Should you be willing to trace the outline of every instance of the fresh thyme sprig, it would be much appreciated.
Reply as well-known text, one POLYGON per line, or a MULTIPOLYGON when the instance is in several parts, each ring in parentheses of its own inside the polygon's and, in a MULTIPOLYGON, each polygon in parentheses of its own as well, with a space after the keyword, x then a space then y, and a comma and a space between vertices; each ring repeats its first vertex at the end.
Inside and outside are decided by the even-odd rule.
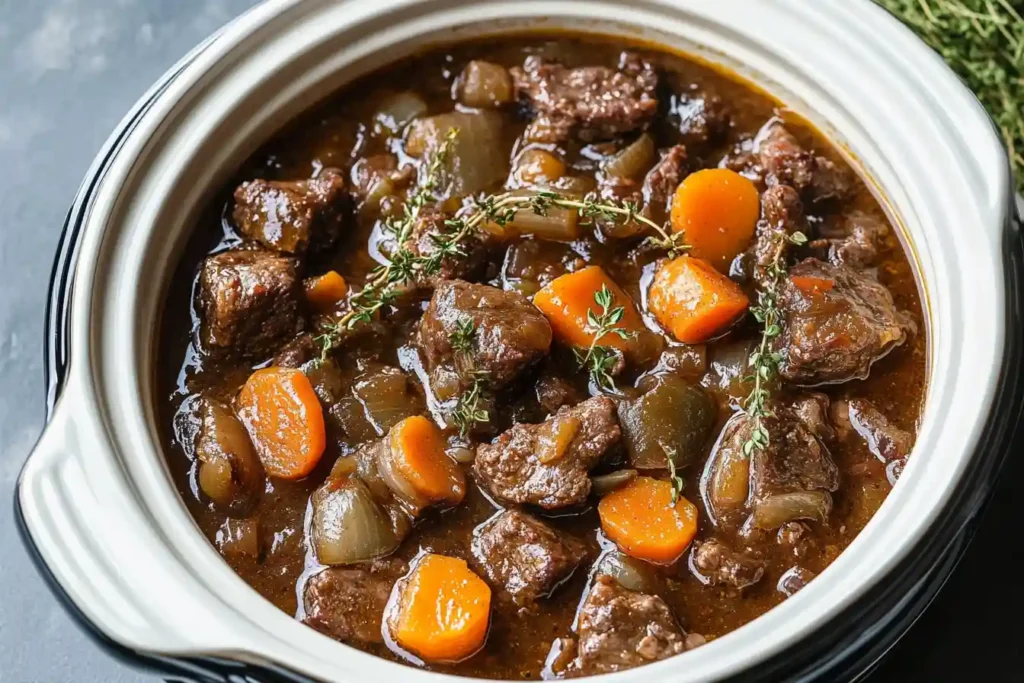
POLYGON ((670 258, 688 250, 684 234, 661 225, 643 215, 636 204, 628 201, 618 202, 608 200, 599 202, 593 199, 575 199, 550 190, 543 190, 528 195, 508 193, 488 196, 476 203, 475 209, 466 219, 454 219, 448 223, 455 229, 467 222, 475 227, 486 221, 491 221, 503 228, 513 220, 519 211, 528 208, 540 216, 546 216, 549 209, 555 207, 573 210, 583 219, 590 222, 597 218, 627 224, 634 221, 657 233, 648 237, 648 242, 657 248, 664 249, 670 258))
POLYGON ((386 220, 385 229, 394 235, 395 249, 388 257, 388 262, 374 269, 363 287, 350 301, 350 310, 331 325, 329 329, 318 337, 321 347, 321 361, 325 360, 329 353, 340 341, 344 333, 362 322, 370 322, 378 311, 394 301, 404 286, 423 276, 428 276, 438 271, 444 259, 451 255, 463 253, 460 244, 470 229, 448 232, 433 238, 435 248, 427 255, 416 254, 406 246, 424 208, 435 201, 435 193, 442 179, 444 168, 458 134, 458 129, 452 128, 428 161, 420 183, 407 199, 400 218, 386 220))
POLYGON ((482 422, 489 422, 490 418, 489 410, 480 404, 484 401, 489 379, 489 375, 486 371, 479 370, 472 372, 472 382, 469 390, 460 395, 454 408, 450 414, 451 423, 457 427, 461 438, 466 439, 475 425, 482 422))
POLYGON ((588 308, 586 331, 592 335, 592 340, 586 351, 575 350, 576 356, 581 365, 587 369, 591 380, 600 390, 614 391, 615 387, 611 372, 619 360, 619 352, 614 349, 597 344, 609 334, 614 334, 624 340, 636 337, 635 332, 624 329, 620 325, 625 312, 624 306, 612 307, 614 296, 605 284, 594 295, 595 302, 600 308, 600 312, 596 314, 593 308, 588 308))
POLYGON ((472 344, 476 337, 476 327, 473 319, 467 316, 462 316, 456 322, 456 330, 449 337, 449 342, 453 350, 458 353, 469 354, 472 350, 472 344))
POLYGON ((782 357, 779 353, 772 350, 773 341, 782 333, 782 314, 777 303, 782 283, 787 274, 785 255, 787 242, 798 245, 806 244, 807 238, 802 232, 795 232, 787 236, 783 232, 776 239, 770 264, 766 267, 758 293, 757 305, 751 308, 751 313, 762 326, 761 341, 748 360, 751 374, 745 379, 754 384, 742 407, 752 422, 750 435, 741 446, 744 457, 750 457, 755 450, 764 450, 769 444, 769 433, 763 421, 774 413, 767 407, 771 392, 769 387, 777 378, 782 357))
POLYGON ((670 481, 672 488, 670 503, 671 507, 675 507, 681 497, 685 483, 682 477, 678 475, 675 463, 677 451, 673 448, 662 443, 660 445, 665 453, 668 465, 670 481))
POLYGON ((905 23, 944 58, 951 67, 975 93, 996 122, 1017 172, 1017 190, 1024 193, 1024 50, 1024 5, 1018 0, 875 0, 905 23))

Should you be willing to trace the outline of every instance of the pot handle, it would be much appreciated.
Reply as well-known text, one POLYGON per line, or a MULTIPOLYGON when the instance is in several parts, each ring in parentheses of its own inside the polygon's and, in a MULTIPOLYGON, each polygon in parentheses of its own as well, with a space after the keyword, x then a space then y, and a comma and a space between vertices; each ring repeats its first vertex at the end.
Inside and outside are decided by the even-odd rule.
POLYGON ((70 396, 75 391, 68 385, 58 401, 50 421, 23 467, 17 487, 15 505, 22 537, 51 588, 87 631, 114 652, 140 663, 181 655, 194 656, 205 652, 234 650, 236 638, 213 608, 207 592, 197 585, 192 575, 181 571, 167 546, 153 533, 146 533, 138 514, 119 504, 116 487, 98 492, 91 484, 86 469, 103 465, 88 456, 91 442, 75 424, 73 407, 83 405, 70 396))

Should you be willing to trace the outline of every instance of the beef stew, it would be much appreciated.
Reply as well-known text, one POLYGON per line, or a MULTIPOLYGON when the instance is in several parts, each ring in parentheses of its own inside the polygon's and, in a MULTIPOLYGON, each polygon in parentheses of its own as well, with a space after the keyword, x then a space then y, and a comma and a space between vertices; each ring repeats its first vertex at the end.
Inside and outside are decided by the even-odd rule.
POLYGON ((160 398, 171 469, 198 525, 242 579, 281 609, 330 637, 388 659, 456 674, 502 679, 565 677, 615 671, 681 654, 747 623, 796 592, 837 557, 878 509, 910 455, 926 389, 926 331, 914 272, 892 225, 867 187, 820 134, 767 95, 726 73, 654 47, 569 35, 530 35, 433 49, 355 82, 285 129, 249 160, 202 218, 172 285, 161 335, 160 398))

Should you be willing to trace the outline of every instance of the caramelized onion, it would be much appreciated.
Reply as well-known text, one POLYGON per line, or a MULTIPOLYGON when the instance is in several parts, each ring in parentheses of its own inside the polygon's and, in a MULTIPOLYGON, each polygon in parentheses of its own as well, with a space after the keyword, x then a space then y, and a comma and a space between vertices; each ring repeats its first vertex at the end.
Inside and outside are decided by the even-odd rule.
POLYGON ((353 391, 365 409, 365 415, 376 431, 378 435, 383 435, 394 425, 403 419, 418 412, 414 397, 409 391, 408 378, 397 368, 384 366, 363 374, 356 380, 353 391))
POLYGON ((243 514, 255 504, 264 485, 265 477, 262 465, 253 447, 247 431, 227 406, 213 400, 203 399, 200 409, 201 422, 195 448, 196 456, 199 461, 197 477, 200 489, 219 507, 234 514, 243 514))
POLYGON ((628 483, 636 479, 638 472, 634 469, 625 469, 606 474, 593 476, 590 478, 592 486, 591 490, 594 495, 603 496, 628 483))
POLYGON ((559 460, 565 455, 581 426, 581 421, 569 413, 557 416, 541 425, 536 433, 535 455, 542 464, 550 464, 559 460))
POLYGON ((650 565, 643 561, 628 556, 618 551, 612 551, 604 555, 598 562, 595 574, 609 576, 626 589, 644 593, 656 593, 658 589, 658 582, 656 573, 650 565))
POLYGON ((641 177, 650 169, 654 162, 656 152, 654 143, 650 136, 644 133, 635 141, 605 163, 604 170, 608 176, 621 178, 636 179, 641 177))
POLYGON ((790 521, 805 519, 826 522, 832 506, 831 494, 823 491, 801 491, 772 495, 754 503, 752 521, 755 527, 767 530, 773 530, 790 521))
POLYGON ((426 113, 428 107, 425 101, 417 94, 407 91, 403 91, 387 97, 381 104, 375 116, 375 122, 394 133, 400 132, 410 122, 426 113))
POLYGON ((364 483, 356 477, 349 476, 328 479, 313 495, 312 539, 318 560, 325 565, 347 564, 371 560, 388 554, 397 549, 401 539, 392 526, 392 521, 377 503, 364 483))

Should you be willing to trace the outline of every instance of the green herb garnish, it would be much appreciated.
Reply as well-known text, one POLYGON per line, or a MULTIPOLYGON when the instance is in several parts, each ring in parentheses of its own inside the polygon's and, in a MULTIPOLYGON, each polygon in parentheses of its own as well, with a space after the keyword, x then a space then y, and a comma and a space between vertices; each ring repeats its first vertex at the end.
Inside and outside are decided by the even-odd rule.
POLYGON ((593 308, 588 309, 586 331, 593 335, 590 346, 585 351, 575 350, 577 359, 582 367, 587 369, 591 382, 602 391, 615 391, 615 386, 611 371, 619 361, 619 352, 615 349, 597 344, 609 334, 614 334, 626 341, 636 336, 635 332, 628 331, 620 326, 625 310, 624 306, 611 307, 614 302, 613 293, 603 284, 601 289, 594 293, 594 299, 600 310, 597 314, 593 308))
POLYGON ((769 433, 763 421, 773 414, 767 405, 770 397, 770 387, 777 379, 782 356, 771 348, 774 339, 782 333, 782 313, 777 303, 782 283, 787 276, 785 249, 787 242, 801 246, 807 242, 806 236, 799 231, 787 236, 783 233, 777 235, 770 264, 765 268, 758 293, 757 305, 751 308, 751 313, 762 326, 761 342, 747 361, 752 373, 744 379, 754 384, 742 407, 752 421, 751 433, 742 446, 743 456, 748 457, 756 450, 764 450, 769 444, 769 433))
POLYGON ((936 50, 975 93, 998 127, 1016 170, 1018 191, 1024 192, 1024 5, 1018 0, 875 0, 913 30, 929 45, 936 50))
POLYGON ((460 437, 466 439, 476 424, 489 422, 490 416, 488 410, 481 406, 489 381, 489 374, 485 371, 479 370, 473 372, 470 389, 461 395, 450 415, 451 423, 458 428, 460 437))

